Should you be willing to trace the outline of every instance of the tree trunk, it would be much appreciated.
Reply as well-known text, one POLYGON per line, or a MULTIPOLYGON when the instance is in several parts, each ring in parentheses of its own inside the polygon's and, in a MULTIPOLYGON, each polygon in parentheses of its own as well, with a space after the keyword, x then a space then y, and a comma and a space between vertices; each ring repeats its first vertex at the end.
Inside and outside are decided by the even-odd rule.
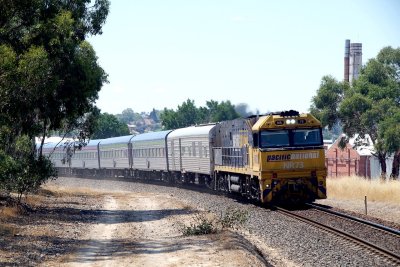
POLYGON ((378 153, 378 158, 381 168, 381 173, 380 177, 382 181, 385 181, 386 179, 386 153, 378 153))
POLYGON ((392 180, 393 179, 398 179, 399 177, 400 160, 400 151, 397 151, 394 155, 392 167, 392 171, 390 176, 392 180))
POLYGON ((43 132, 43 134, 40 147, 39 150, 39 158, 41 158, 43 154, 43 147, 46 136, 47 124, 47 119, 44 119, 43 132))

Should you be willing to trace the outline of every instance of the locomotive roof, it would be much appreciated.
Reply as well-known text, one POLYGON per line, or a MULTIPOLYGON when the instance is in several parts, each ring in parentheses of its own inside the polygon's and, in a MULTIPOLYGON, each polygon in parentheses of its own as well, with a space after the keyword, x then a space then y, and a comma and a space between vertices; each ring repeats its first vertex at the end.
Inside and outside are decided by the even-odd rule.
POLYGON ((213 124, 210 124, 208 125, 190 126, 191 127, 182 128, 174 130, 168 135, 168 138, 176 137, 189 136, 208 135, 212 129, 217 125, 213 124))
POLYGON ((170 134, 171 130, 165 130, 167 131, 162 131, 145 133, 137 135, 132 138, 131 142, 139 141, 156 140, 161 139, 165 139, 165 137, 169 132, 170 134))
POLYGON ((280 114, 273 114, 260 117, 256 123, 252 127, 252 131, 258 131, 262 129, 289 129, 302 127, 307 128, 311 128, 320 127, 321 124, 315 117, 308 113, 304 113, 296 115, 294 115, 291 113, 286 113, 284 112, 280 114), (287 116, 284 114, 288 114, 287 116))

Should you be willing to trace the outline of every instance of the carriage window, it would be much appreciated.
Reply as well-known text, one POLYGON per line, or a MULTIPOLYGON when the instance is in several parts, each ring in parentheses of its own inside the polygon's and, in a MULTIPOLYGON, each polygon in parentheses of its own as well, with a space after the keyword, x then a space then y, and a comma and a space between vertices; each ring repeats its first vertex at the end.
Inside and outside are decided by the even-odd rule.
POLYGON ((195 142, 192 142, 193 155, 195 158, 196 154, 196 146, 195 142))
POLYGON ((203 152, 202 147, 202 142, 198 142, 199 153, 199 157, 202 158, 203 157, 203 153, 201 152, 203 152))

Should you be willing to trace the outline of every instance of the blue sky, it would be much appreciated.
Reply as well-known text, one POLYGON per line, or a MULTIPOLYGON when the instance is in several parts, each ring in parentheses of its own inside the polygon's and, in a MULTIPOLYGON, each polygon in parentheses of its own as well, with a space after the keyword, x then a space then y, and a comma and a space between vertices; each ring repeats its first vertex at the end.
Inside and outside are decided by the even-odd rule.
POLYGON ((195 100, 196 106, 204 106, 206 101, 211 99, 219 101, 230 100, 233 104, 247 103, 251 110, 263 112, 293 109, 303 112, 308 111, 311 99, 318 89, 322 76, 330 74, 339 80, 343 80, 343 63, 345 39, 363 43, 363 63, 375 56, 383 46, 400 47, 400 0, 311 1, 221 0, 111 0, 110 13, 101 35, 88 38, 95 49, 101 65, 109 75, 109 84, 105 85, 99 94, 97 105, 104 112, 116 114, 127 108, 131 108, 136 112, 167 108, 175 108, 188 98, 195 100))

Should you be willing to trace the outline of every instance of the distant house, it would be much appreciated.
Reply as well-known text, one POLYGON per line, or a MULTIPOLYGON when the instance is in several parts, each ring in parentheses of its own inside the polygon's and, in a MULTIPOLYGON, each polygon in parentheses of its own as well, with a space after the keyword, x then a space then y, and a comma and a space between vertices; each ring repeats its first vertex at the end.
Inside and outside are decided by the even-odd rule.
MULTIPOLYGON (((334 177, 355 175, 370 178, 375 178, 380 177, 381 169, 378 158, 373 155, 374 151, 374 147, 368 135, 363 140, 357 136, 355 138, 351 138, 344 149, 339 148, 338 144, 341 137, 336 140, 332 146, 330 146, 326 152, 326 164, 328 176, 334 177)), ((387 178, 390 175, 393 158, 389 158, 386 160, 387 170, 387 178)))
POLYGON ((326 153, 328 149, 332 146, 333 142, 332 140, 328 140, 324 139, 323 141, 323 145, 325 150, 325 154, 326 153))
POLYGON ((136 129, 137 131, 137 126, 134 124, 127 124, 129 131, 130 134, 135 135, 139 134, 138 130, 137 132, 136 129))

